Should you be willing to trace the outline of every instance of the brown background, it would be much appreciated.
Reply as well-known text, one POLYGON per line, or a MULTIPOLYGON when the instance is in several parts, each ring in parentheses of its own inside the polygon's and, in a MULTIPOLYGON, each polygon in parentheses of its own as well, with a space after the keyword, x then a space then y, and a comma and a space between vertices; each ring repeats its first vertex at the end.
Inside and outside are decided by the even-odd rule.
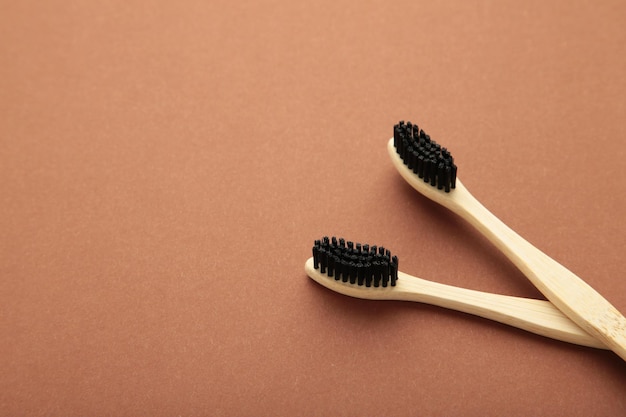
POLYGON ((467 415, 626 415, 626 364, 614 354, 558 342, 467 315, 414 303, 361 301, 334 294, 309 280, 302 271, 313 240, 327 234, 386 246, 399 255, 402 270, 431 280, 510 295, 541 297, 528 281, 478 233, 453 215, 416 194, 393 169, 384 147, 399 119, 416 121, 455 155, 461 179, 474 195, 511 227, 589 282, 621 311, 626 311, 625 248, 626 58, 626 2, 463 2, 350 2, 88 1, 0 2, 0 333, 0 415, 467 415))

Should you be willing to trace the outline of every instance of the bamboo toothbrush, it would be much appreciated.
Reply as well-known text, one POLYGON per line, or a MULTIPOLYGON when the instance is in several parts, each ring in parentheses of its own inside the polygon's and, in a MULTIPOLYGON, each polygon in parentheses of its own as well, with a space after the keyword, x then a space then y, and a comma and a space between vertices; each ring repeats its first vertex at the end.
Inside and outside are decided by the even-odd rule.
POLYGON ((583 280, 525 240, 490 212, 470 193, 456 177, 457 168, 449 152, 437 144, 416 125, 400 123, 394 126, 394 137, 388 141, 388 152, 394 165, 404 179, 414 188, 428 198, 442 205, 463 218, 476 228, 514 263, 543 294, 561 311, 584 330, 602 342, 626 361, 626 320, 619 311, 583 280))
POLYGON ((487 293, 433 282, 398 271, 398 258, 382 247, 357 244, 340 239, 326 237, 316 241, 313 247, 313 257, 309 258, 305 264, 305 271, 310 278, 333 291, 357 298, 375 300, 399 300, 425 303, 471 314, 489 319, 547 337, 575 344, 596 348, 607 349, 605 345, 584 331, 560 312, 553 304, 547 301, 487 293))

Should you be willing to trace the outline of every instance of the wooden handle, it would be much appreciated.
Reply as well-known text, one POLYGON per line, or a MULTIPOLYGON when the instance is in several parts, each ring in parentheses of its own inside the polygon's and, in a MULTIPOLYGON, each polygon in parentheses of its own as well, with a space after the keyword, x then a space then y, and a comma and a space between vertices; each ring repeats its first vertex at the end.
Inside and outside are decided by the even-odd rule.
POLYGON ((547 337, 575 344, 604 349, 608 347, 584 331, 564 315, 551 303, 547 301, 494 294, 461 288, 429 281, 400 272, 396 287, 370 288, 334 280, 314 269, 312 257, 305 264, 305 271, 309 277, 324 286, 336 292, 357 298, 376 300, 396 300, 420 302, 467 313, 489 319, 547 337))
POLYGON ((388 150, 394 165, 406 181, 418 191, 427 197, 441 204, 462 217, 475 227, 512 261, 529 279, 555 306, 587 332, 601 341, 626 361, 626 319, 612 305, 590 286, 569 270, 542 252, 516 233, 490 212, 476 199, 469 192, 457 178, 456 188, 449 193, 444 192, 426 184, 408 169, 398 155, 391 139, 388 144, 388 150))

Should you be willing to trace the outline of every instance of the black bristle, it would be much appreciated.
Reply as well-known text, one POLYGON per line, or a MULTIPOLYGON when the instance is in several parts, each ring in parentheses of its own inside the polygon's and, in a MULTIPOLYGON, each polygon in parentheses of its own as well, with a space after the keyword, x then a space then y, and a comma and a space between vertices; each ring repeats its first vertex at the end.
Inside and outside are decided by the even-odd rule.
POLYGON ((365 263, 361 269, 359 270, 357 278, 357 284, 360 286, 364 285, 366 275, 371 267, 369 263, 365 263))
POLYGON ((376 270, 373 277, 373 286, 377 288, 378 287, 380 286, 381 274, 380 267, 377 272, 376 270))
POLYGON ((456 183, 457 169, 456 164, 455 166, 452 162, 451 169, 451 182, 450 186, 452 189, 456 188, 456 183))
POLYGON ((425 164, 423 155, 419 155, 418 157, 417 168, 417 173, 419 178, 423 178, 424 172, 424 166, 425 164))
POLYGON ((334 257, 333 258, 335 269, 334 279, 337 281, 341 279, 341 275, 343 274, 343 264, 341 261, 341 257, 336 254, 332 256, 334 257))
POLYGON ((437 188, 440 190, 444 188, 444 182, 447 188, 448 184, 450 183, 446 182, 446 168, 444 163, 440 162, 438 165, 437 170, 437 188))
POLYGON ((430 180, 430 176, 429 178, 430 172, 431 159, 425 157, 422 172, 422 176, 419 178, 423 178, 424 182, 429 182, 430 180))
POLYGON ((373 262, 371 268, 365 276, 365 285, 366 287, 370 287, 372 286, 373 276, 375 275, 377 267, 376 262, 373 262))
POLYGON ((398 278, 398 259, 396 256, 392 256, 392 261, 390 265, 390 282, 391 286, 395 286, 398 278))
POLYGON ((312 248, 314 267, 334 280, 361 286, 372 287, 382 287, 395 286, 397 279, 397 257, 391 255, 390 251, 382 246, 363 244, 336 238, 323 237, 319 240, 315 240, 312 248))
POLYGON ((328 265, 327 275, 332 278, 335 272, 335 259, 334 255, 331 254, 333 253, 329 253, 327 257, 328 265))
POLYGON ((359 280, 364 276, 365 270, 364 264, 360 262, 359 262, 355 264, 355 268, 356 273, 352 276, 351 275, 350 280, 349 282, 352 284, 356 284, 358 279, 359 280))
POLYGON ((431 160, 429 176, 430 180, 430 185, 432 186, 436 186, 437 184, 437 171, 438 167, 437 166, 437 161, 433 159, 434 160, 431 160))
POLYGON ((348 276, 342 281, 344 282, 348 282, 349 280, 352 284, 353 283, 353 279, 357 276, 357 264, 353 261, 351 260, 348 265, 348 276))
POLYGON ((457 169, 452 156, 448 150, 436 142, 417 125, 410 122, 405 123, 402 121, 394 126, 394 145, 398 154, 406 166, 425 182, 446 192, 449 192, 456 187, 456 181, 457 169))
POLYGON ((401 130, 399 126, 397 125, 395 126, 394 127, 394 145, 397 149, 401 140, 401 130))
POLYGON ((415 164, 416 156, 417 152, 411 147, 409 147, 406 151, 406 157, 404 160, 407 167, 412 170, 415 164))
POLYGON ((314 267, 315 269, 319 269, 319 250, 321 242, 318 240, 316 240, 312 249, 313 259, 314 263, 314 267))
POLYGON ((419 128, 415 123, 413 126, 412 137, 415 138, 419 138, 419 128))
POLYGON ((449 166, 445 166, 444 171, 444 184, 445 192, 450 192, 451 186, 450 181, 451 183, 451 167, 449 166))
POLYGON ((319 252, 320 266, 320 272, 322 273, 326 273, 327 263, 327 254, 324 248, 320 248, 319 252))
POLYGON ((382 262, 382 268, 381 285, 386 288, 389 278, 389 258, 385 257, 382 262))

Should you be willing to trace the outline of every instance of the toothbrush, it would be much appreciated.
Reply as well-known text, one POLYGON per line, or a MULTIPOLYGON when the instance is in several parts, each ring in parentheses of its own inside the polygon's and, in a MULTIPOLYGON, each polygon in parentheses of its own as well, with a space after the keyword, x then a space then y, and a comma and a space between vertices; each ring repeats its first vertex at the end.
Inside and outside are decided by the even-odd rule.
POLYGON ((339 293, 357 298, 375 300, 401 300, 425 303, 471 314, 512 326, 540 335, 575 344, 597 348, 608 349, 603 343, 589 335, 565 316, 551 303, 547 301, 487 293, 433 282, 398 271, 398 258, 382 247, 357 244, 341 239, 324 237, 320 240, 316 240, 313 247, 313 256, 305 262, 305 271, 310 278, 329 289, 339 293))
POLYGON ((490 212, 470 193, 456 176, 457 168, 450 153, 434 141, 416 125, 400 123, 394 126, 394 137, 388 141, 388 152, 394 165, 404 179, 414 188, 428 198, 442 205, 463 218, 476 228, 514 263, 543 294, 562 312, 584 330, 602 342, 626 361, 626 320, 618 310, 589 285, 576 275, 529 243, 490 212))

